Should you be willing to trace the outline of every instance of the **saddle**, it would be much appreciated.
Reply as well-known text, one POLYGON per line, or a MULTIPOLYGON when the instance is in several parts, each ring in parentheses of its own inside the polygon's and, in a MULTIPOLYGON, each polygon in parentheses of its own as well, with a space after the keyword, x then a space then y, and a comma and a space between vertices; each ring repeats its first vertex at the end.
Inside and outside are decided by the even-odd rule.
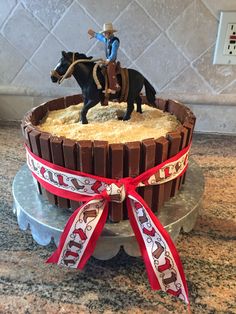
MULTIPOLYGON (((116 100, 116 101, 121 102, 126 102, 128 97, 129 86, 129 82, 128 69, 126 68, 122 68, 119 61, 116 64, 115 72, 116 76, 116 78, 119 73, 121 76, 121 90, 119 96, 116 100)), ((102 74, 104 75, 105 81, 105 88, 104 93, 105 91, 104 99, 101 104, 104 106, 107 106, 110 95, 110 93, 108 93, 109 86, 108 85, 109 79, 108 81, 108 76, 106 67, 102 67, 102 74)))

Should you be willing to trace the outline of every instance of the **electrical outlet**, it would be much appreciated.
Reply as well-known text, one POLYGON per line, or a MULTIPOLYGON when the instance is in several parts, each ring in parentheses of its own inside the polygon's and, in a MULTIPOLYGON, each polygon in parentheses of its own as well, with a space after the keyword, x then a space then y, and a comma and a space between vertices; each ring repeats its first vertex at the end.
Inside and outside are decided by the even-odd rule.
POLYGON ((223 50, 224 55, 236 56, 236 23, 229 23, 227 26, 226 38, 225 39, 224 52, 223 50))
POLYGON ((221 12, 217 38, 214 55, 213 64, 236 64, 236 12, 221 12))

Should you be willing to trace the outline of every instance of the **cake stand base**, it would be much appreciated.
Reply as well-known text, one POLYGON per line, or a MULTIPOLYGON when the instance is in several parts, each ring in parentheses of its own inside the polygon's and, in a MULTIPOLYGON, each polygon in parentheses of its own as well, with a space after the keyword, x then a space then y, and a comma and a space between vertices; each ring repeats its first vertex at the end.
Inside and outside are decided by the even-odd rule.
MULTIPOLYGON (((58 245, 61 233, 71 213, 67 210, 58 208, 52 205, 37 192, 32 176, 25 163, 15 176, 12 187, 13 191, 14 207, 20 229, 25 230, 29 227, 33 237, 36 242, 41 245, 48 245, 53 238, 56 245, 58 245)), ((159 211, 157 215, 161 223, 169 233, 174 241, 177 239, 181 229, 188 233, 194 226, 198 213, 198 209, 202 199, 204 188, 204 178, 201 170, 197 163, 190 159, 189 166, 186 178, 186 182, 179 193, 164 205, 159 211)), ((93 256, 96 258, 104 260, 114 257, 119 251, 122 246, 127 254, 131 256, 141 256, 138 245, 128 220, 116 224, 107 223, 97 243, 93 256)))

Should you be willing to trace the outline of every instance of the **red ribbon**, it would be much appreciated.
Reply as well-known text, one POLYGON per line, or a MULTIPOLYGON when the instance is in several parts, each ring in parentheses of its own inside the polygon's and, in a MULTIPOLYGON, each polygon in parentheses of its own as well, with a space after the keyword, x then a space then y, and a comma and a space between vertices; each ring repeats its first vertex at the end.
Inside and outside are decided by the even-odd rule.
POLYGON ((176 155, 157 166, 144 172, 136 178, 123 178, 119 180, 109 179, 88 174, 58 166, 42 159, 34 154, 26 147, 27 155, 27 162, 32 174, 46 190, 58 196, 77 201, 86 201, 83 205, 74 211, 67 222, 63 232, 57 249, 47 261, 49 263, 55 263, 69 267, 82 269, 91 255, 93 254, 96 244, 106 222, 108 214, 108 202, 123 202, 126 198, 129 220, 139 245, 145 264, 150 284, 153 289, 158 290, 162 290, 180 298, 188 304, 188 291, 184 273, 178 253, 169 235, 160 222, 139 194, 135 191, 137 187, 142 186, 161 184, 174 179, 181 175, 186 171, 188 164, 188 155, 190 148, 190 144, 176 155))

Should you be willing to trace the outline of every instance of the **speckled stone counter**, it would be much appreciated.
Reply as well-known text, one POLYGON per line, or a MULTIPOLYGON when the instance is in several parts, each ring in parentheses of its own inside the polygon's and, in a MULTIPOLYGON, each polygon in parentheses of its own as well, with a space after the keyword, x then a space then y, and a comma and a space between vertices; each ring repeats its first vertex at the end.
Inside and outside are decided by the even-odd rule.
MULTIPOLYGON (((29 231, 25 232, 19 230, 16 218, 12 211, 12 198, 11 191, 12 181, 16 173, 25 160, 25 156, 19 125, 1 125, 0 130, 0 146, 1 158, 0 176, 1 180, 0 187, 1 194, 0 229, 0 313, 107 313, 162 313, 187 313, 187 308, 181 301, 161 292, 151 291, 142 259, 129 257, 122 252, 110 261, 101 261, 91 258, 83 271, 61 269, 54 265, 45 264, 46 259, 54 249, 53 245, 46 247, 39 246, 33 239, 29 231)), ((216 135, 194 135, 191 157, 202 167, 205 178, 205 190, 203 203, 194 229, 189 233, 180 235, 177 242, 177 247, 180 254, 188 283, 192 313, 236 313, 236 164, 236 138, 216 135)))

